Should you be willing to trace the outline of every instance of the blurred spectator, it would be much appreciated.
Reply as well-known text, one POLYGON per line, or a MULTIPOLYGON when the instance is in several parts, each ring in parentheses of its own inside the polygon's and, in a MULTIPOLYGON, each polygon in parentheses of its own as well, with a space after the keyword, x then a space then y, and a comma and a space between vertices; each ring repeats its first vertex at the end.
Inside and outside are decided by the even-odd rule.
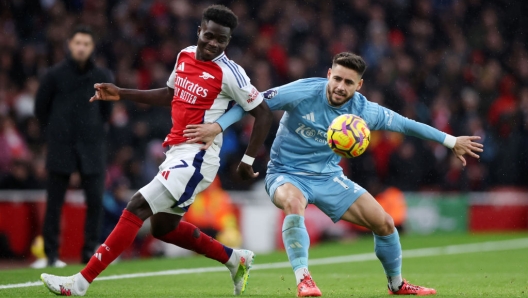
POLYGON ((130 182, 125 178, 120 178, 113 183, 109 190, 104 194, 103 201, 103 220, 101 232, 99 239, 100 244, 104 242, 104 241, 112 231, 117 223, 123 211, 128 203, 130 199, 129 192, 130 186, 130 182))
POLYGON ((18 131, 13 120, 11 118, 7 118, 0 116, 0 147, 2 154, 0 154, 0 169, 4 174, 8 173, 9 166, 12 160, 19 159, 26 159, 29 157, 26 145, 21 135, 18 131))
POLYGON ((95 251, 99 239, 102 211, 101 205, 104 188, 105 156, 104 144, 105 136, 104 126, 110 116, 111 104, 103 102, 89 103, 89 99, 94 93, 93 84, 100 82, 107 82, 111 80, 110 74, 104 69, 95 66, 92 57, 95 44, 94 36, 91 30, 85 27, 77 27, 70 36, 68 42, 69 53, 67 58, 50 69, 42 79, 36 97, 35 114, 45 135, 47 146, 46 167, 48 171, 47 200, 43 230, 43 234, 48 266, 62 267, 64 263, 58 260, 59 228, 62 208, 71 174, 76 171, 80 172, 87 210, 82 256, 82 262, 86 264, 95 251))
POLYGON ((25 161, 16 159, 12 160, 10 168, 11 170, 9 174, 5 177, 0 180, 0 189, 10 189, 14 190, 33 189, 37 189, 42 187, 35 178, 31 171, 30 163, 25 161))
POLYGON ((420 186, 432 184, 429 179, 434 166, 432 162, 435 159, 431 152, 425 147, 423 142, 418 142, 414 139, 409 138, 404 140, 396 150, 391 155, 389 159, 388 172, 388 183, 404 191, 416 191, 421 190, 420 186))
POLYGON ((164 150, 165 150, 162 146, 162 140, 153 140, 147 144, 147 154, 145 157, 145 162, 144 166, 142 170, 142 178, 144 181, 144 185, 153 178, 152 177, 156 176, 159 171, 159 167, 165 159, 165 154, 164 150))

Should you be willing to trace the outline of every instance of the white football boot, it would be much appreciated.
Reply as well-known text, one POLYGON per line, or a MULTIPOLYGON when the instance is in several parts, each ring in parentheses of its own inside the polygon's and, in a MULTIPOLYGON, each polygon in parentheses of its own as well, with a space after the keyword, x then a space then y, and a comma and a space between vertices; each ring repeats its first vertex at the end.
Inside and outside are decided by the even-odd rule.
POLYGON ((47 267, 48 263, 47 258, 40 258, 34 261, 34 262, 30 264, 30 268, 37 269, 42 269, 46 267, 47 267))
POLYGON ((85 295, 90 284, 88 282, 80 273, 78 273, 72 276, 62 277, 44 273, 40 275, 42 281, 49 291, 57 295, 64 296, 83 296, 85 295))
MULTIPOLYGON (((47 258, 40 258, 30 264, 30 267, 34 269, 42 269, 48 267, 48 262, 47 258)), ((51 263, 51 267, 62 268, 67 266, 68 265, 64 262, 58 259, 52 264, 51 263)))
POLYGON ((57 259, 53 264, 52 267, 61 268, 63 268, 67 266, 67 264, 61 260, 57 259))
POLYGON ((251 268, 255 255, 252 251, 248 250, 241 250, 233 249, 233 253, 228 261, 225 265, 229 269, 234 285, 234 295, 240 295, 245 291, 249 276, 249 272, 251 268))

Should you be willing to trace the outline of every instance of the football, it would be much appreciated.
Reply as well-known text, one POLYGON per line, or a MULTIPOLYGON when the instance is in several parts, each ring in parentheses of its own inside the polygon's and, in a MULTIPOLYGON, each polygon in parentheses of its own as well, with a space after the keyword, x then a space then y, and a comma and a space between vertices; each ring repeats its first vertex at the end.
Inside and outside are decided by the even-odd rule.
POLYGON ((333 120, 328 129, 327 136, 327 142, 330 148, 337 154, 343 157, 348 158, 360 156, 365 151, 369 144, 370 140, 370 131, 365 121, 358 116, 350 114, 345 114, 339 116, 333 120))

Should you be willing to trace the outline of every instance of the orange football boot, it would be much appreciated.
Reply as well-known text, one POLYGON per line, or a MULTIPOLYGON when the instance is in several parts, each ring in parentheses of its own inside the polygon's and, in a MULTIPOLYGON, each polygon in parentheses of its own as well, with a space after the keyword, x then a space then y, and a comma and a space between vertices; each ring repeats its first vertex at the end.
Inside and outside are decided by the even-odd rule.
POLYGON ((420 286, 413 285, 409 283, 405 280, 403 280, 403 283, 399 290, 394 292, 389 288, 388 293, 391 295, 415 295, 419 296, 428 295, 432 295, 436 294, 436 290, 431 288, 428 288, 420 286))
POLYGON ((318 288, 313 280, 310 275, 304 273, 304 277, 298 285, 298 288, 297 297, 318 297, 322 296, 322 294, 319 288, 318 288))

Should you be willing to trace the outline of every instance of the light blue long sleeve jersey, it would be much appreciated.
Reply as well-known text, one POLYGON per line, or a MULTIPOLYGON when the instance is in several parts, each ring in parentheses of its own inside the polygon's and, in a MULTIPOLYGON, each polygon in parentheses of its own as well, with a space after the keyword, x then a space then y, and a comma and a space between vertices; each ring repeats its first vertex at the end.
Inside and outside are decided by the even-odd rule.
MULTIPOLYGON (((370 130, 385 130, 397 132, 441 143, 445 142, 448 135, 430 126, 411 120, 377 104, 369 101, 361 94, 356 92, 352 99, 340 107, 333 107, 327 102, 326 89, 328 82, 327 78, 306 78, 267 91, 263 93, 271 110, 285 110, 271 149, 270 161, 268 165, 268 173, 295 173, 309 175, 328 174, 343 171, 338 164, 341 158, 331 150, 327 143, 327 130, 331 122, 338 116, 344 114, 353 114, 359 116, 365 120, 370 130)), ((232 124, 238 121, 244 116, 245 111, 237 105, 216 121, 224 130, 232 124)))

